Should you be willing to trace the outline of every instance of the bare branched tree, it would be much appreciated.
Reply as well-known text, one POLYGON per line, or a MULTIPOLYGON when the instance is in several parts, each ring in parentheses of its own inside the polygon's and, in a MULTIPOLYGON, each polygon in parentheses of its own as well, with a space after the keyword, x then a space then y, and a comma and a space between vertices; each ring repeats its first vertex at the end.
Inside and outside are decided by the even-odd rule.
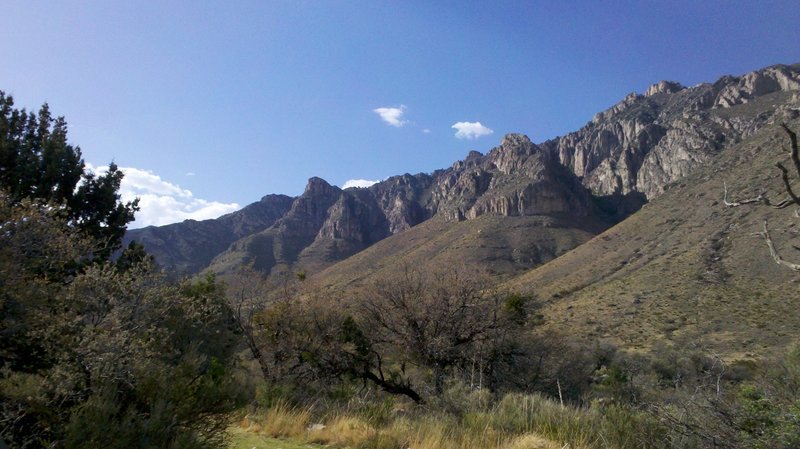
POLYGON ((254 359, 258 363, 263 375, 264 379, 268 381, 272 379, 272 372, 269 362, 264 354, 260 340, 261 327, 257 325, 257 317, 266 310, 268 302, 268 289, 265 280, 261 274, 250 268, 246 267, 239 270, 227 286, 228 295, 234 319, 254 359))
MULTIPOLYGON (((778 202, 774 202, 765 196, 765 192, 761 192, 756 197, 734 201, 729 201, 728 196, 727 185, 724 183, 724 203, 726 207, 738 207, 746 205, 762 205, 777 209, 784 209, 791 206, 800 206, 800 197, 795 193, 789 171, 780 161, 774 165, 780 170, 784 187, 787 197, 778 202)), ((758 235, 764 238, 773 259, 776 263, 795 271, 800 271, 800 263, 794 263, 787 260, 782 257, 776 248, 770 235, 769 230, 768 221, 765 219, 763 223, 763 232, 759 232, 758 235)), ((798 152, 797 134, 789 128, 786 124, 781 124, 782 127, 789 137, 790 143, 790 157, 796 173, 797 180, 800 180, 800 159, 798 152)), ((796 217, 800 217, 800 209, 794 212, 796 217)), ((800 250, 800 248, 793 246, 796 250, 800 250)))
POLYGON ((370 337, 376 344, 402 356, 405 362, 432 371, 434 393, 438 395, 443 392, 445 378, 449 369, 477 364, 478 371, 487 375, 487 384, 491 389, 500 359, 511 356, 512 346, 508 344, 523 329, 529 304, 526 297, 506 294, 491 288, 489 279, 476 274, 453 270, 425 274, 407 267, 401 276, 376 283, 369 288, 361 304, 362 314, 370 337))
POLYGON ((294 300, 298 295, 300 284, 304 279, 304 274, 288 275, 283 280, 273 281, 248 265, 239 269, 226 283, 226 291, 235 322, 253 358, 258 364, 266 381, 272 381, 276 380, 275 363, 275 357, 280 358, 280 354, 275 353, 276 347, 267 342, 279 339, 281 330, 266 326, 270 313, 274 314, 286 308, 286 302, 294 300))

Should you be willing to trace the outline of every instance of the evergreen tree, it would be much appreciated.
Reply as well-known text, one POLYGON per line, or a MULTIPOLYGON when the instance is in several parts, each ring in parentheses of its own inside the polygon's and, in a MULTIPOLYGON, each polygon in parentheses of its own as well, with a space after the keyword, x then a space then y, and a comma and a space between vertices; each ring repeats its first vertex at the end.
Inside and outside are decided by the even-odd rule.
POLYGON ((69 144, 67 140, 67 124, 63 117, 53 118, 46 102, 37 113, 15 109, 13 99, 0 90, 0 189, 6 191, 12 201, 17 203, 26 198, 38 200, 63 209, 71 225, 98 241, 98 247, 93 250, 94 257, 105 261, 119 246, 127 225, 134 219, 134 214, 138 209, 138 200, 122 204, 120 200, 119 189, 123 174, 113 162, 102 177, 86 171, 80 148, 69 144))

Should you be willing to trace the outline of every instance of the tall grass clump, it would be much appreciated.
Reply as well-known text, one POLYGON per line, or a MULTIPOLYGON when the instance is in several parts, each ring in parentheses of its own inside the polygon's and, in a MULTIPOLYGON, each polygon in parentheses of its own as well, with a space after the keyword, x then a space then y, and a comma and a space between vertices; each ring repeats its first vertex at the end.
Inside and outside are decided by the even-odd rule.
POLYGON ((258 411, 248 414, 240 421, 239 426, 251 432, 268 435, 274 437, 281 437, 300 438, 304 437, 312 415, 309 409, 291 405, 291 404, 285 401, 276 401, 272 406, 263 411, 258 411))
POLYGON ((602 448, 655 448, 663 446, 660 442, 664 431, 655 420, 645 413, 624 405, 600 405, 592 407, 566 406, 538 394, 521 394, 515 393, 504 396, 493 408, 489 414, 492 426, 510 434, 522 434, 535 433, 571 447, 602 448))
POLYGON ((370 407, 352 403, 335 411, 322 411, 318 405, 316 414, 309 409, 297 409, 280 402, 260 415, 250 415, 248 423, 256 431, 272 436, 293 438, 303 441, 357 449, 395 449, 399 447, 418 449, 490 449, 556 448, 567 447, 573 449, 638 449, 663 447, 663 431, 651 417, 635 409, 620 405, 603 405, 591 407, 581 407, 561 404, 538 394, 508 394, 496 401, 491 401, 480 391, 470 395, 460 395, 447 399, 448 407, 441 404, 416 407, 409 410, 390 406, 391 402, 377 403, 370 407))

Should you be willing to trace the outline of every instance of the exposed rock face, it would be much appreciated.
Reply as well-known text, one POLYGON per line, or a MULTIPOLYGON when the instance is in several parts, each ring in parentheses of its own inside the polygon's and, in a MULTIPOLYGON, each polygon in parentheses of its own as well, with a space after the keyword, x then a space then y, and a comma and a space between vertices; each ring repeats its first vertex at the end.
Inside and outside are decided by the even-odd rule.
POLYGON ((715 107, 727 108, 737 105, 747 103, 757 97, 780 91, 790 91, 800 89, 800 74, 795 66, 787 66, 780 65, 749 73, 741 77, 725 77, 714 104, 715 107))
POLYGON ((338 199, 328 210, 328 216, 311 245, 303 251, 301 258, 306 266, 312 266, 316 263, 336 262, 360 251, 391 234, 387 217, 379 207, 374 197, 367 189, 355 189, 342 192, 338 199))
POLYGON ((654 84, 647 89, 645 93, 645 97, 650 97, 662 93, 666 94, 670 94, 675 93, 686 88, 678 82, 668 81, 661 81, 658 83, 654 84))
POLYGON ((315 271, 358 252, 393 233, 400 232, 428 218, 429 214, 420 203, 420 199, 430 184, 430 175, 404 175, 392 178, 369 188, 354 188, 343 190, 331 185, 319 178, 311 178, 303 194, 294 201, 289 211, 271 227, 235 242, 230 248, 217 256, 211 265, 212 270, 223 273, 229 273, 243 264, 250 264, 265 273, 281 273, 294 266, 315 271))
POLYGON ((800 65, 778 65, 747 74, 741 77, 725 76, 713 84, 702 84, 687 89, 675 82, 663 81, 649 87, 644 95, 630 94, 619 103, 596 115, 590 123, 580 130, 542 144, 545 150, 557 156, 561 163, 570 168, 595 195, 623 195, 638 191, 650 199, 660 194, 668 184, 682 177, 717 153, 724 147, 750 135, 772 120, 778 109, 774 105, 787 102, 800 87, 800 65), (736 113, 731 110, 746 104, 752 109, 736 113))
POLYGON ((590 195, 573 174, 563 168, 558 161, 549 156, 522 134, 507 134, 499 146, 493 149, 485 156, 472 153, 464 160, 458 162, 438 176, 432 192, 432 202, 437 214, 453 220, 472 219, 485 214, 509 216, 568 214, 578 217, 587 215, 593 211, 590 195))
POLYGON ((295 199, 286 214, 275 222, 271 227, 238 240, 213 260, 211 266, 215 271, 228 273, 243 265, 250 265, 268 274, 276 265, 290 265, 297 261, 302 251, 313 243, 321 228, 328 218, 328 210, 340 197, 342 190, 317 177, 312 177, 308 182, 303 194, 295 199))
POLYGON ((310 178, 303 194, 295 200, 286 216, 279 220, 275 225, 284 235, 309 239, 313 239, 329 216, 329 209, 341 196, 342 190, 329 184, 323 179, 316 177, 310 178))
POLYGON ((485 155, 473 152, 447 170, 435 172, 433 176, 423 174, 395 176, 368 188, 339 189, 318 178, 311 178, 303 194, 295 200, 286 215, 275 222, 273 226, 237 241, 213 260, 211 269, 224 274, 243 264, 249 264, 266 273, 274 274, 284 272, 295 265, 314 272, 356 253, 390 235, 406 230, 436 214, 455 222, 488 214, 504 216, 548 215, 584 217, 595 212, 591 196, 575 175, 521 134, 509 134, 503 138, 502 144, 485 155))
POLYGON ((380 212, 374 198, 365 192, 342 192, 338 199, 327 211, 327 218, 320 229, 317 238, 343 239, 366 244, 382 239, 387 235, 386 229, 388 228, 385 218, 380 212))
POLYGON ((416 175, 405 174, 391 177, 368 188, 374 197, 385 216, 388 223, 390 233, 394 234, 410 228, 429 218, 432 214, 425 206, 433 180, 430 175, 421 173, 416 175))
POLYGON ((686 175, 697 166, 706 162, 718 150, 725 144, 726 136, 721 130, 690 120, 674 120, 667 129, 662 138, 651 149, 635 174, 636 178, 635 190, 644 193, 649 199, 663 192, 665 185, 686 175))

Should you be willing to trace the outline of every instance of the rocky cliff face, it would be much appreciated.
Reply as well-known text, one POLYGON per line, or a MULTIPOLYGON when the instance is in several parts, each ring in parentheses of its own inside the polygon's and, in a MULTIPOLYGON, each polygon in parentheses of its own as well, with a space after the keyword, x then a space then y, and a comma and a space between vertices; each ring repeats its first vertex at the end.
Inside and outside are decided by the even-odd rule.
POLYGON ((320 178, 314 177, 309 180, 303 194, 294 199, 289 210, 270 227, 259 232, 254 233, 236 241, 214 258, 211 266, 214 271, 228 273, 243 265, 251 265, 256 269, 269 273, 277 265, 290 265, 296 262, 304 249, 313 243, 321 228, 328 218, 328 210, 340 197, 342 190, 329 184, 320 178))
POLYGON ((377 203, 378 207, 382 210, 388 223, 388 231, 393 234, 406 230, 431 217, 431 211, 426 207, 434 177, 427 174, 421 173, 416 175, 405 174, 391 177, 368 188, 377 203))
POLYGON ((738 77, 725 76, 713 84, 702 84, 686 89, 678 83, 663 81, 650 87, 644 95, 630 94, 624 100, 605 111, 598 114, 581 130, 548 142, 543 145, 576 174, 597 195, 626 194, 633 191, 640 192, 650 199, 660 194, 668 184, 684 176, 716 154, 724 146, 740 141, 771 121, 784 110, 791 107, 793 93, 800 89, 800 65, 777 65, 738 77))
POLYGON ((797 65, 792 66, 779 65, 746 74, 741 77, 724 77, 714 85, 719 85, 719 91, 714 102, 714 107, 727 108, 746 103, 761 96, 780 91, 800 90, 800 76, 797 65))
POLYGON ((660 194, 668 184, 684 176, 696 167, 706 162, 723 148, 748 136, 776 118, 791 100, 793 93, 800 89, 800 65, 777 65, 738 77, 726 76, 712 84, 705 83, 687 89, 676 82, 662 81, 648 88, 644 95, 633 93, 607 110, 598 114, 581 130, 544 143, 542 147, 555 156, 578 177, 596 195, 623 195, 638 191, 650 199, 660 194))
POLYGON ((273 226, 237 241, 215 258, 209 268, 220 273, 230 273, 243 264, 250 264, 265 273, 282 273, 293 267, 315 271, 352 255, 393 233, 400 232, 428 218, 429 214, 421 204, 421 197, 430 185, 430 177, 426 175, 405 175, 392 178, 368 189, 360 188, 342 190, 319 178, 311 178, 303 194, 295 199, 286 215, 275 222, 273 226))
POLYGON ((243 210, 216 220, 183 223, 128 232, 127 240, 139 239, 163 266, 191 275, 208 266, 222 274, 249 263, 266 273, 282 272, 297 266, 315 271, 348 257, 393 234, 401 233, 435 216, 453 223, 489 215, 498 217, 541 216, 559 217, 558 223, 608 222, 610 216, 617 220, 641 206, 645 200, 659 195, 671 184, 707 162, 727 146, 737 142, 787 114, 800 114, 800 65, 770 67, 738 77, 726 76, 712 84, 706 83, 687 88, 676 82, 662 81, 649 87, 643 95, 632 93, 607 110, 599 113, 582 129, 538 145, 522 134, 509 134, 485 155, 475 150, 449 168, 425 174, 395 176, 367 188, 338 189, 319 178, 311 178, 303 194, 294 199, 283 196, 269 196, 243 210))
POLYGON ((303 194, 295 200, 287 213, 270 227, 236 242, 216 257, 209 268, 227 274, 243 264, 249 264, 266 273, 281 273, 292 267, 315 272, 333 263, 346 258, 391 235, 404 231, 435 215, 451 221, 460 221, 485 215, 508 216, 550 215, 584 217, 596 212, 589 192, 571 172, 521 134, 508 134, 499 145, 486 155, 474 152, 448 169, 436 172, 432 176, 423 174, 395 176, 368 188, 339 189, 318 178, 311 178, 303 194))
POLYGON ((431 206, 435 213, 451 220, 473 219, 486 214, 513 216, 568 214, 578 217, 589 215, 593 211, 590 195, 571 172, 564 170, 560 163, 522 134, 509 134, 504 137, 500 145, 484 156, 476 152, 470 153, 466 159, 458 162, 438 176, 432 189, 431 206))

